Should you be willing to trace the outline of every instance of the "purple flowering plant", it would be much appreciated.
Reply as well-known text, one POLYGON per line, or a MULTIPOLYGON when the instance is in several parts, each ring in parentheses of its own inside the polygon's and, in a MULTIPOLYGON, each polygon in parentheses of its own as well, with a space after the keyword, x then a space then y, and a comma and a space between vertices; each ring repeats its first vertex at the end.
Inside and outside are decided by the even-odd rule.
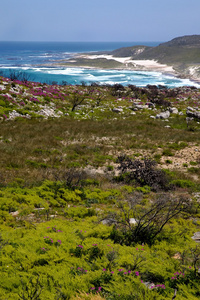
POLYGON ((51 245, 53 244, 53 239, 48 236, 45 236, 44 239, 45 243, 51 245))
POLYGON ((185 273, 179 272, 175 272, 171 278, 170 279, 170 286, 173 288, 177 288, 177 285, 183 283, 186 279, 187 281, 187 276, 186 278, 185 273))
POLYGON ((40 249, 40 254, 45 254, 48 250, 49 249, 43 247, 41 248, 40 249))
POLYGON ((80 257, 84 254, 84 250, 82 245, 80 244, 75 247, 77 248, 71 248, 70 250, 70 254, 75 256, 76 257, 80 257))

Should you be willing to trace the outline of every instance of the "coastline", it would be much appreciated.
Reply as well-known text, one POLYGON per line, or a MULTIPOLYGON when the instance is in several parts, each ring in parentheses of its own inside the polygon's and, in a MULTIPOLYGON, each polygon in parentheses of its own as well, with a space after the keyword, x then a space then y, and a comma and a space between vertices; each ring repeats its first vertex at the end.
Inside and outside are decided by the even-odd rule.
POLYGON ((86 69, 102 69, 121 70, 144 71, 155 72, 159 72, 165 75, 171 76, 182 79, 187 79, 195 83, 200 85, 200 77, 197 77, 190 73, 193 67, 188 68, 188 73, 178 71, 173 65, 162 64, 154 60, 134 60, 130 57, 116 57, 112 55, 108 54, 97 54, 93 53, 77 53, 71 58, 67 60, 57 61, 50 64, 52 66, 69 67, 73 67, 77 68, 80 67, 86 69))

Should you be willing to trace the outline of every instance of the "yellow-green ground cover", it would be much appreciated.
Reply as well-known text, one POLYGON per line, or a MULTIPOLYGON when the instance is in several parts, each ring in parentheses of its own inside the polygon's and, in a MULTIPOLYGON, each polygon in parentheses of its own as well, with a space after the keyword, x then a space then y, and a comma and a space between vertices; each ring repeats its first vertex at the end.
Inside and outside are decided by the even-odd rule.
POLYGON ((197 119, 186 122, 186 112, 188 105, 198 111, 200 90, 191 88, 182 88, 171 90, 147 88, 99 86, 61 86, 17 81, 1 78, 0 104, 1 126, 0 139, 0 300, 23 299, 127 299, 173 299, 200 299, 200 246, 192 237, 200 228, 199 194, 200 190, 198 154, 190 157, 189 161, 180 169, 174 162, 182 150, 187 155, 187 149, 198 153, 200 126, 197 119), (170 105, 176 107, 181 114, 171 114, 167 122, 153 117, 170 105), (119 170, 119 156, 130 157, 132 163, 137 160, 138 165, 132 169, 119 170), (155 104, 155 109, 150 109, 146 106, 132 114, 135 101, 140 105, 150 102, 155 104), (159 182, 157 174, 162 174, 166 181, 166 185, 153 186, 152 181, 159 182), (151 161, 157 160, 158 166, 143 165, 147 158, 151 161), (50 108, 52 113, 48 116, 43 112, 50 108), (11 117, 13 111, 18 113, 15 118, 11 117), (163 228, 154 236, 162 224, 163 228), (173 211, 178 213, 169 218, 173 211), (118 113, 112 109, 120 108, 118 113))

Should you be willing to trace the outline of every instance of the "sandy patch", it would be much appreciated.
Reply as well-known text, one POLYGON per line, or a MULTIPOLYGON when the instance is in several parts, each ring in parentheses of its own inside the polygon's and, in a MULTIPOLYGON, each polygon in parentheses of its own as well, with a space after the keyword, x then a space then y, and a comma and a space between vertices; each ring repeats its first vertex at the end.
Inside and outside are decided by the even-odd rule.
POLYGON ((101 59, 102 58, 110 60, 114 60, 123 64, 127 67, 131 66, 136 69, 142 69, 152 71, 157 71, 164 72, 175 73, 175 71, 172 66, 169 66, 165 64, 161 64, 154 60, 132 60, 131 57, 115 57, 112 55, 82 55, 78 57, 95 60, 94 59, 101 59))
POLYGON ((199 167, 200 161, 200 147, 196 146, 191 146, 193 147, 187 147, 181 150, 177 151, 176 151, 174 156, 162 156, 161 159, 161 164, 162 168, 173 169, 177 169, 177 170, 186 172, 188 167, 189 168, 194 166, 189 163, 191 162, 195 162, 199 163, 195 166, 193 167, 199 167), (173 163, 169 164, 166 164, 166 160, 169 160, 173 163), (187 167, 185 167, 184 168, 184 164, 187 164, 187 167))

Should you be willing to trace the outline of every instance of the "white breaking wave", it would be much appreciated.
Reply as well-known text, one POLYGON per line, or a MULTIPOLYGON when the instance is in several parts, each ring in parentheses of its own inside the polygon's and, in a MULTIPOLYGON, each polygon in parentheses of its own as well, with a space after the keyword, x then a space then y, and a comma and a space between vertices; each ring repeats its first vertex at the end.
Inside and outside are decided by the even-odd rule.
POLYGON ((60 81, 65 80, 69 83, 75 84, 79 84, 83 81, 89 84, 95 81, 104 84, 114 84, 119 83, 123 85, 133 84, 139 86, 145 86, 149 84, 154 85, 164 85, 170 87, 191 86, 195 86, 200 88, 200 84, 194 82, 189 79, 181 79, 176 77, 172 75, 166 75, 160 72, 152 71, 142 71, 144 70, 134 71, 128 70, 94 69, 76 68, 72 67, 68 68, 60 67, 34 67, 28 64, 22 67, 16 66, 12 66, 4 65, 0 67, 1 70, 9 70, 23 71, 31 74, 34 73, 34 81, 40 81, 43 75, 45 80, 49 81, 53 80, 60 81))
POLYGON ((85 71, 82 69, 75 68, 59 69, 54 69, 56 68, 51 69, 47 68, 47 73, 50 74, 66 75, 71 75, 71 76, 79 74, 81 74, 85 71))

